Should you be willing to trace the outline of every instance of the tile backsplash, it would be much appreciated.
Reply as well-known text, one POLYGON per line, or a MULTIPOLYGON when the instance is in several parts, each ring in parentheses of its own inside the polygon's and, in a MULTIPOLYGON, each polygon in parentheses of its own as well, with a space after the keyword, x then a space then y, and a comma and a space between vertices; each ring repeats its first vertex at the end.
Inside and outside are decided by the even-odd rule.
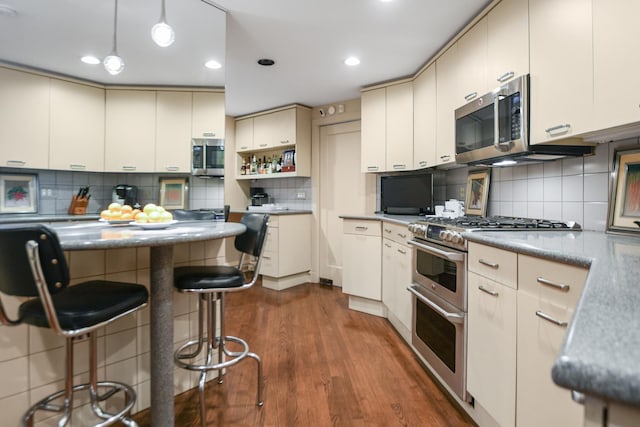
POLYGON ((282 178, 270 179, 252 180, 250 184, 251 188, 263 188, 266 193, 271 197, 271 202, 293 209, 312 210, 312 193, 311 178, 305 177, 296 177, 294 178, 282 178))

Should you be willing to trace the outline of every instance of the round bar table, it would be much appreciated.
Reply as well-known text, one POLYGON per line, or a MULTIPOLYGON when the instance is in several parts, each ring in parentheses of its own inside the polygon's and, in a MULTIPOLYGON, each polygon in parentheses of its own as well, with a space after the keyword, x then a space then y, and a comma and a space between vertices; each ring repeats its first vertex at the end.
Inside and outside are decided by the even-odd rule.
POLYGON ((71 225, 51 225, 58 235, 62 249, 66 251, 139 247, 150 247, 150 306, 151 394, 151 422, 154 427, 167 426, 174 427, 174 387, 173 344, 173 252, 174 244, 225 238, 243 233, 247 229, 243 224, 217 221, 181 221, 171 224, 165 229, 143 229, 137 225, 113 226, 106 223, 96 221, 91 223, 82 222, 71 225))

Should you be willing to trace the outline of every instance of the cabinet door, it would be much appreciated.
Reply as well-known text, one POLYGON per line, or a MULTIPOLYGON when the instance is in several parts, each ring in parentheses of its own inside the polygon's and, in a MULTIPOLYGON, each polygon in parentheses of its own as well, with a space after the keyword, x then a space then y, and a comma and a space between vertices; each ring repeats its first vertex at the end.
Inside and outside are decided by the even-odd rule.
POLYGON ((411 81, 401 84, 393 85, 386 88, 386 170, 393 171, 409 170, 413 168, 413 89, 411 81))
POLYGON ((458 56, 457 45, 454 44, 442 55, 436 61, 436 82, 437 104, 437 123, 436 128, 437 132, 436 155, 436 166, 455 162, 455 122, 454 111, 457 106, 458 80, 457 76, 458 70, 458 56))
POLYGON ((253 149, 254 143, 254 118, 248 118, 246 119, 238 120, 235 122, 236 138, 236 151, 245 151, 253 149))
POLYGON ((637 18, 640 14, 640 2, 633 0, 594 0, 593 5, 594 9, 593 13, 594 73, 594 100, 596 111, 595 117, 597 129, 603 129, 635 122, 640 119, 640 85, 629 83, 637 81, 637 71, 640 66, 640 59, 637 53, 640 49, 640 28, 637 24, 637 18))
POLYGON ((528 0, 502 0, 487 16, 487 85, 490 90, 516 77, 529 73, 529 45, 528 0))
POLYGON ((376 236, 349 234, 343 234, 343 261, 342 278, 343 282, 342 291, 347 294, 379 301, 381 300, 381 246, 380 237, 376 236))
POLYGON ((98 172, 104 171, 105 121, 105 90, 100 88, 68 82, 56 79, 51 79, 51 110, 49 154, 50 154, 49 165, 50 169, 91 171, 98 172))
POLYGON ((305 272, 311 270, 311 215, 284 215, 279 218, 279 276, 285 276, 305 272))
POLYGON ((112 172, 154 172, 155 168, 156 91, 121 90, 106 90, 106 128, 105 151, 105 171, 112 172))
POLYGON ((414 169, 426 168, 435 164, 436 148, 436 66, 432 65, 416 78, 413 83, 414 87, 413 102, 413 126, 414 130, 413 151, 414 169))
POLYGON ((530 17, 530 28, 531 108, 530 133, 531 143, 541 143, 577 135, 593 129, 593 107, 592 0, 530 0, 529 5, 530 17))
POLYGON ((272 277, 280 277, 279 268, 279 260, 280 262, 279 250, 280 246, 279 241, 279 227, 275 227, 270 224, 267 231, 267 235, 264 248, 263 249, 263 257, 260 269, 260 274, 272 277))
POLYGON ((170 172, 189 173, 191 169, 191 114, 192 92, 170 92, 158 91, 157 96, 156 145, 155 172, 170 172))
POLYGON ((468 336, 467 389, 502 427, 515 426, 516 403, 516 290, 499 284, 470 271, 468 278, 468 336))
POLYGON ((205 137, 225 139, 225 93, 203 92, 193 92, 192 137, 205 137))
POLYGON ((295 145, 296 141, 296 108, 283 110, 258 116, 254 118, 254 149, 263 149, 280 146, 295 145))
POLYGON ((361 93, 361 172, 381 172, 385 170, 386 164, 386 92, 385 87, 368 91, 361 93))
POLYGON ((49 151, 50 79, 23 72, 0 68, 0 139, 2 146, 0 153, 0 166, 13 167, 36 168, 48 168, 49 151))
POLYGON ((518 330, 517 353, 518 362, 517 375, 517 427, 541 426, 556 427, 581 427, 584 422, 584 407, 572 401, 570 391, 555 385, 551 378, 551 370, 553 363, 559 352, 567 330, 565 326, 559 326, 538 316, 535 312, 541 312, 559 321, 569 323, 574 311, 564 305, 557 305, 524 291, 519 291, 517 299, 518 309, 518 330))
POLYGON ((396 263, 395 248, 397 244, 389 239, 383 237, 382 244, 382 301, 390 312, 396 314, 395 305, 396 307, 395 298, 394 286, 396 272, 397 270, 396 263))
POLYGON ((466 33, 458 40, 457 45, 459 61, 458 63, 460 80, 457 86, 455 96, 456 103, 455 108, 459 107, 476 98, 485 94, 488 90, 486 75, 487 65, 487 19, 485 17, 479 21, 466 33))

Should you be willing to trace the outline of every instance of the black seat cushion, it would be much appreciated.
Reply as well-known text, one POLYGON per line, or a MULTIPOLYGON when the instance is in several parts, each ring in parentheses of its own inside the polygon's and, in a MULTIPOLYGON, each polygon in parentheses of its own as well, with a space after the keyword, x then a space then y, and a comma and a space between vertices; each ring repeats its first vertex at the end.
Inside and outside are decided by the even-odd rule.
MULTIPOLYGON (((148 301, 148 291, 143 285, 96 280, 79 284, 68 288, 52 297, 61 328, 68 331, 91 327, 114 318, 144 304, 148 301)), ((25 323, 40 327, 50 327, 40 299, 36 298, 23 303, 19 309, 19 315, 25 323)))
POLYGON ((183 267, 178 267, 174 269, 174 280, 175 286, 178 290, 193 291, 210 291, 221 290, 243 286, 245 278, 243 273, 237 268, 229 266, 187 266, 183 267))

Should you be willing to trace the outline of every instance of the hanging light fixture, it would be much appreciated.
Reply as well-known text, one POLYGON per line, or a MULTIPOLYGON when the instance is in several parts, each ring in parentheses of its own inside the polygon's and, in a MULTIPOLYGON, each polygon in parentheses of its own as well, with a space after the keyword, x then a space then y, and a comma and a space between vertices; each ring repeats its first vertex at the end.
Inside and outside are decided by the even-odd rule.
POLYGON ((165 0, 162 0, 161 5, 161 14, 159 22, 153 26, 151 30, 151 34, 152 38, 157 45, 161 47, 167 47, 171 45, 175 40, 175 33, 171 26, 168 25, 166 21, 165 4, 165 0))
POLYGON ((116 75, 123 71, 124 67, 124 62, 117 52, 117 26, 118 4, 118 0, 115 0, 114 24, 113 41, 113 48, 111 53, 104 59, 103 64, 107 72, 108 72, 112 75, 116 75))

